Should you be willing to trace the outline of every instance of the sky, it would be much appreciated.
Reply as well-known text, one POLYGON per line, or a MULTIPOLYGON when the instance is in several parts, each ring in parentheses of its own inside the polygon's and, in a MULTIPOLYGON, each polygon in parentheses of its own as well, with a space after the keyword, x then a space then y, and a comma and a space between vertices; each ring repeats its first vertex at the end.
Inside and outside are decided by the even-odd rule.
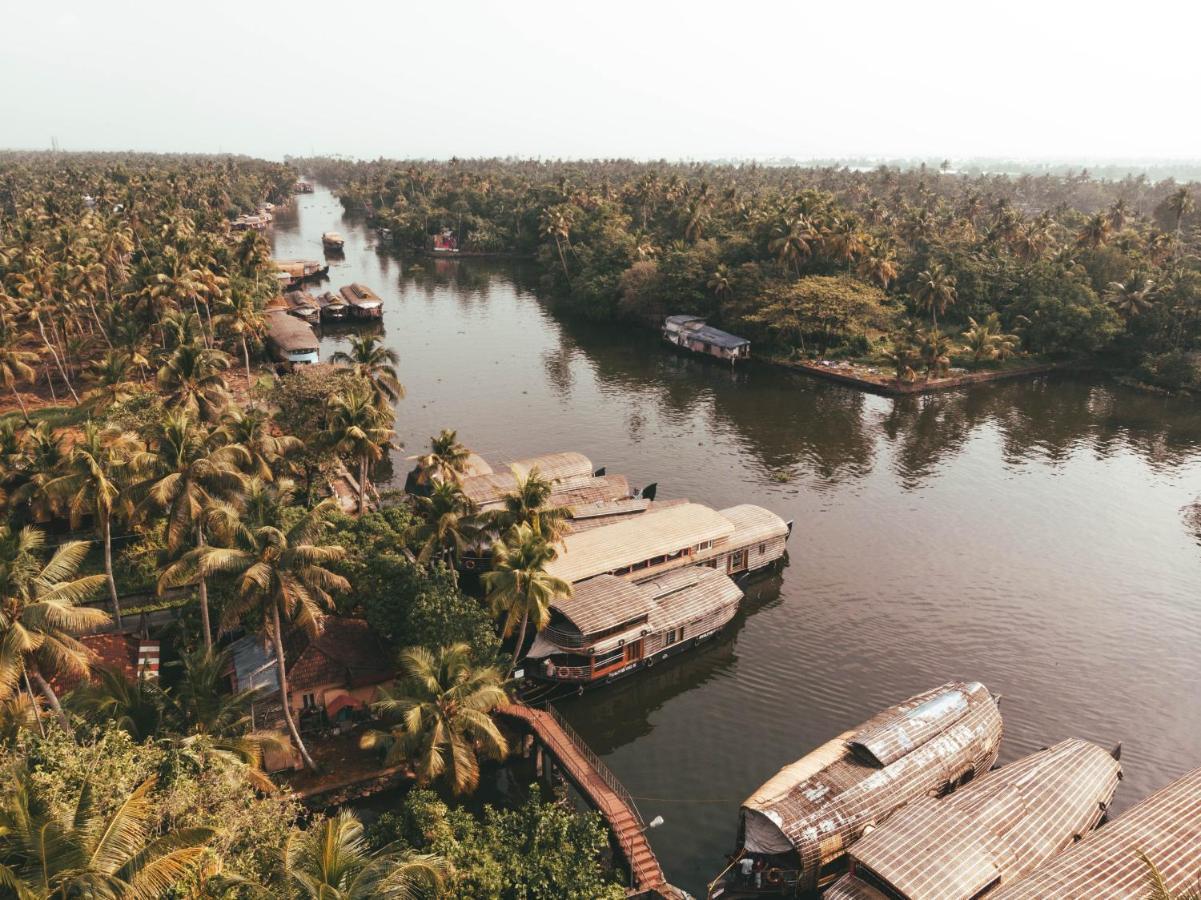
POLYGON ((1201 118, 1195 111, 1198 74, 1190 43, 1201 21, 1201 5, 1155 0, 1124 4, 1013 0, 874 2, 581 2, 349 0, 228 0, 135 2, 131 0, 3 0, 4 50, 0 54, 0 147, 118 150, 233 152, 273 158, 314 153, 357 157, 432 158, 492 156, 659 159, 907 157, 1045 159, 1086 163, 1109 159, 1195 159, 1201 156, 1201 118))

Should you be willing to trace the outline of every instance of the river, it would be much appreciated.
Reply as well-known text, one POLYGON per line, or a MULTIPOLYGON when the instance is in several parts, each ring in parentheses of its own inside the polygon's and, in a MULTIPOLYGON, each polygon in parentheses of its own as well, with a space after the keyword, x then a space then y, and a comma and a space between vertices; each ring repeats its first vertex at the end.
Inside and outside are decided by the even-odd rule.
MULTIPOLYGON (((718 642, 620 684, 562 704, 560 709, 633 793, 646 819, 664 816, 651 838, 670 880, 699 896, 733 846, 739 802, 783 765, 891 703, 952 679, 977 679, 1004 696, 1003 763, 1072 735, 1123 747, 1125 778, 1114 801, 1117 812, 1200 763, 1201 540, 1187 510, 1201 492, 1201 414, 1196 403, 1144 395, 1105 381, 1064 376, 985 386, 916 398, 886 399, 771 368, 751 366, 737 372, 672 353, 650 333, 561 319, 536 295, 536 277, 520 265, 472 260, 400 260, 375 248, 374 234, 347 218, 330 192, 320 189, 281 213, 272 232, 276 256, 321 256, 320 233, 337 229, 348 239, 344 257, 331 266, 332 287, 361 280, 385 298, 384 341, 399 352, 407 397, 398 404, 397 432, 407 448, 394 454, 395 473, 444 426, 491 461, 554 450, 577 450, 638 486, 657 480, 662 498, 685 497, 716 507, 751 501, 796 522, 783 575, 754 584, 735 623, 718 642)), ((323 359, 345 343, 345 336, 325 336, 323 359)))

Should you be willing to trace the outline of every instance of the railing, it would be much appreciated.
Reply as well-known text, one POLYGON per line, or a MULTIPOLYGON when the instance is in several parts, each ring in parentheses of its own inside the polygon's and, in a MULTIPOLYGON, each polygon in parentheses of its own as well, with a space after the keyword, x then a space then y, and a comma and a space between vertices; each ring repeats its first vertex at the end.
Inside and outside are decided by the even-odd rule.
POLYGON ((542 634, 549 640, 558 646, 565 649, 581 649, 589 645, 590 641, 584 635, 577 631, 571 631, 552 626, 547 626, 542 629, 542 634))

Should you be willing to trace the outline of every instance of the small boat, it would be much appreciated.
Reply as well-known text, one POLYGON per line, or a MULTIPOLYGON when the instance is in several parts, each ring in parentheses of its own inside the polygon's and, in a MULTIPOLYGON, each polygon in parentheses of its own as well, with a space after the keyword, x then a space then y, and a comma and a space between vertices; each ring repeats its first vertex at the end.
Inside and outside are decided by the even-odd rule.
POLYGON ((301 291, 292 291, 285 294, 285 299, 288 305, 288 311, 293 315, 311 324, 319 323, 321 318, 321 308, 316 299, 307 292, 301 291))
POLYGON ((732 366, 738 361, 750 358, 750 341, 746 339, 707 325, 703 317, 689 315, 675 315, 666 317, 662 333, 664 340, 671 345, 695 353, 729 362, 732 366))
POLYGON ((322 241, 326 250, 342 250, 345 242, 343 237, 338 232, 325 232, 322 236, 322 241))
POLYGON ((352 318, 363 319, 378 319, 382 317, 382 299, 369 288, 357 282, 340 288, 340 293, 349 305, 352 318))
POLYGON ((320 316, 322 321, 342 321, 347 318, 349 305, 341 295, 326 291, 317 298, 320 309, 320 316))
POLYGON ((650 667, 716 636, 733 618, 744 595, 732 579, 716 570, 700 566, 675 570, 653 580, 635 584, 607 574, 576 584, 571 597, 552 602, 550 623, 538 633, 526 657, 534 663, 532 675, 542 680, 588 687, 605 684, 643 668, 650 667))
POLYGON ((281 278, 281 282, 285 280, 282 276, 286 276, 286 287, 291 287, 308 281, 320 279, 328 273, 329 268, 328 264, 313 260, 273 260, 274 265, 281 278))
POLYGON ((1112 753, 1083 740, 1069 739, 995 770, 944 797, 927 797, 911 802, 854 844, 849 851, 849 871, 822 895, 829 900, 973 900, 1026 876, 1094 830, 1108 809, 1122 774, 1116 748, 1112 753))
POLYGON ((1002 734, 1002 721, 996 698, 979 682, 954 682, 916 696, 887 709, 780 770, 741 805, 737 852, 709 887, 709 900, 807 896, 842 873, 848 849, 902 807, 925 796, 945 794, 990 771, 996 759, 1002 734))
POLYGON ((313 193, 314 187, 312 183, 301 180, 297 180, 293 186, 293 191, 296 193, 313 193))

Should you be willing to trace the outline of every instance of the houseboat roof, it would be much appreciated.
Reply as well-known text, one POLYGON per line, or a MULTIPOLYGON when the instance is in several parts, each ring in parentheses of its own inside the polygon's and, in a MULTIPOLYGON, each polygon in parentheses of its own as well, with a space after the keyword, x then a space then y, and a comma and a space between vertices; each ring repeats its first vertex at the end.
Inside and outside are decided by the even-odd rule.
POLYGON ((558 452, 514 460, 502 471, 489 470, 483 473, 463 478, 460 485, 465 495, 479 505, 494 503, 516 489, 518 477, 513 470, 525 474, 536 468, 541 476, 553 485, 592 480, 593 467, 591 461, 582 454, 574 452, 558 452))
POLYGON ((1040 900, 1047 897, 1098 900, 1117 900, 1144 895, 1150 885, 1148 868, 1140 853, 1152 861, 1170 893, 1195 889, 1201 867, 1201 769, 1196 769, 1141 801, 1033 873, 989 895, 990 900, 1040 900))
POLYGON ((698 544, 727 537, 735 531, 735 525, 724 516, 708 507, 693 503, 686 503, 626 519, 601 528, 595 528, 567 535, 562 541, 557 558, 547 565, 547 573, 571 582, 576 582, 658 556, 671 555, 698 544))
POLYGON ((318 301, 321 306, 341 306, 343 307, 348 305, 347 301, 341 295, 326 291, 319 296, 318 301))
POLYGON ((968 900, 995 886, 1016 880, 1047 861, 1094 828, 1113 798, 1122 770, 1114 756, 1094 744, 1071 738, 1005 766, 941 798, 927 797, 910 803, 853 845, 849 852, 853 871, 825 893, 826 900, 886 900, 891 897, 919 900, 968 900), (880 891, 881 882, 890 892, 880 891))
POLYGON ((741 544, 748 544, 788 536, 789 525, 779 516, 766 508, 751 504, 741 504, 720 510, 721 514, 735 526, 734 540, 741 544))
POLYGON ((726 332, 708 325, 703 324, 689 329, 687 333, 689 339, 725 349, 735 349, 750 344, 749 340, 726 332))
POLYGON ((600 575, 575 585, 571 596, 554 601, 551 607, 570 620, 583 636, 591 635, 639 616, 649 616, 654 596, 641 586, 611 575, 600 575))
POLYGON ((742 804, 745 847, 752 853, 781 853, 796 849, 809 869, 818 855, 822 864, 837 858, 867 823, 873 823, 947 779, 953 780, 967 764, 975 775, 988 770, 996 756, 1002 728, 999 710, 990 692, 979 682, 953 682, 913 697, 874 716, 857 729, 841 735, 779 771, 742 804))
POLYGON ((703 323, 705 317, 694 315, 678 314, 676 315, 667 316, 665 320, 667 324, 680 326, 696 322, 703 323))
POLYGON ((310 326, 282 310, 268 310, 265 315, 269 338, 282 349, 289 352, 308 351, 315 351, 319 349, 318 339, 310 326))
POLYGON ((684 498, 679 498, 660 501, 649 501, 639 498, 628 498, 581 506, 572 506, 568 508, 568 528, 573 533, 605 527, 641 515, 687 504, 688 500, 684 498))
POLYGON ((343 239, 341 234, 335 231, 329 231, 324 233, 323 234, 323 238, 339 240, 343 239))
POLYGON ((342 287, 340 291, 349 303, 360 306, 371 307, 382 305, 382 299, 369 288, 362 284, 356 282, 342 287))
POLYGON ((318 301, 308 292, 300 291, 291 291, 285 294, 285 299, 290 307, 297 310, 306 309, 315 311, 319 309, 318 301))

